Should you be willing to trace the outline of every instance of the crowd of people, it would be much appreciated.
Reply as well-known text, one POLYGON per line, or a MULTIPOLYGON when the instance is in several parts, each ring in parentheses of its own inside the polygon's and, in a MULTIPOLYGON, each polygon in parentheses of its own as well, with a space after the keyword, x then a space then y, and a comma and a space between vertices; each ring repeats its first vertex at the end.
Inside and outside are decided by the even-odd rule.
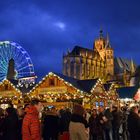
POLYGON ((33 99, 31 103, 24 106, 25 107, 19 106, 16 110, 11 104, 6 110, 0 109, 0 140, 140 140, 140 116, 138 110, 139 110, 138 106, 134 106, 131 108, 126 107, 122 107, 121 109, 116 106, 112 106, 111 108, 105 108, 101 105, 98 109, 96 108, 89 110, 85 110, 81 104, 75 104, 72 109, 68 108, 62 109, 57 110, 54 106, 50 106, 44 107, 42 103, 37 99, 33 99))

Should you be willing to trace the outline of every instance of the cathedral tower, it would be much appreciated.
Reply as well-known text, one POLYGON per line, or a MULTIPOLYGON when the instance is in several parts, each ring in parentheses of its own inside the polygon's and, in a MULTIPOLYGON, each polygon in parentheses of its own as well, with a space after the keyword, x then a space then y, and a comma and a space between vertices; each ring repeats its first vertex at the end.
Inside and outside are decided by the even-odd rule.
POLYGON ((110 41, 109 40, 109 36, 107 35, 106 43, 105 50, 105 54, 106 68, 106 75, 107 75, 109 80, 112 80, 114 75, 114 51, 112 47, 111 49, 110 41))
POLYGON ((95 40, 94 44, 93 48, 94 46, 94 51, 99 53, 100 57, 104 60, 105 60, 105 40, 103 36, 103 32, 104 31, 100 30, 100 34, 98 39, 95 40))

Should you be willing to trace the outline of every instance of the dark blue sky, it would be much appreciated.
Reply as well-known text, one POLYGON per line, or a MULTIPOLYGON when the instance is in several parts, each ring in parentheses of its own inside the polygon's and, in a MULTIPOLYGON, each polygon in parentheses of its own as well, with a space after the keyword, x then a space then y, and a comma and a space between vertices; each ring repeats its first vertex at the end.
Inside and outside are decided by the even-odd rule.
POLYGON ((7 40, 14 41, 18 43, 24 47, 29 54, 33 62, 36 74, 40 77, 42 77, 48 73, 49 71, 62 72, 62 56, 64 51, 65 53, 69 47, 70 51, 75 45, 80 45, 88 48, 92 48, 94 39, 98 37, 100 26, 104 30, 104 34, 109 33, 111 44, 115 51, 115 55, 126 58, 133 58, 137 64, 139 64, 140 46, 140 1, 138 0, 73 0, 0 0, 0 40, 2 41, 7 40))

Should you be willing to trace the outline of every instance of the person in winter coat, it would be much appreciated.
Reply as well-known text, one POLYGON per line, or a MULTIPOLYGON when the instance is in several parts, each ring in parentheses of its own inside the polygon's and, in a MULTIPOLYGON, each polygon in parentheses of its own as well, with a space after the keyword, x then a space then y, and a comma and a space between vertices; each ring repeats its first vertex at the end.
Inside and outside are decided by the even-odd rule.
POLYGON ((4 120, 2 130, 3 128, 3 139, 6 140, 18 140, 18 117, 15 109, 11 107, 10 107, 6 109, 6 113, 7 115, 4 120))
POLYGON ((39 113, 42 109, 42 105, 40 101, 37 99, 35 99, 31 101, 31 105, 26 107, 25 111, 26 113, 26 114, 23 120, 22 127, 22 139, 25 140, 41 140, 41 133, 40 126, 39 117, 39 113))
POLYGON ((43 135, 43 140, 56 140, 58 139, 59 127, 59 118, 56 112, 55 107, 52 107, 51 110, 47 111, 46 115, 44 119, 43 135))
POLYGON ((24 114, 24 109, 22 107, 18 107, 17 109, 18 119, 19 128, 18 129, 18 140, 22 140, 22 124, 25 113, 24 114))
POLYGON ((89 117, 89 121, 88 125, 89 123, 90 136, 90 140, 98 140, 99 138, 102 134, 102 129, 99 123, 99 121, 97 111, 95 108, 92 113, 90 119, 89 117))
POLYGON ((111 113, 109 109, 107 109, 105 110, 103 106, 100 106, 99 111, 99 118, 100 124, 102 128, 103 132, 103 136, 102 139, 108 140, 112 140, 112 123, 111 122, 113 118, 111 113))
POLYGON ((113 137, 113 140, 119 140, 120 139, 119 136, 119 129, 121 125, 122 121, 123 115, 118 109, 116 106, 113 106, 112 109, 112 114, 113 118, 112 123, 113 137))
POLYGON ((72 114, 70 124, 69 126, 70 140, 88 140, 88 130, 87 132, 86 128, 88 125, 87 126, 87 121, 85 120, 83 116, 84 112, 84 109, 81 105, 77 104, 76 105, 75 104, 73 108, 73 112, 72 114))
MULTIPOLYGON (((123 140, 129 140, 129 134, 128 129, 127 120, 129 113, 127 106, 123 106, 122 108, 121 106, 122 118, 122 124, 121 122, 122 128, 122 135, 121 133, 123 140)), ((120 126, 120 128, 121 128, 121 127, 120 126)))
POLYGON ((64 112, 61 113, 60 118, 60 122, 61 126, 60 124, 60 131, 62 135, 63 133, 64 132, 68 132, 69 130, 69 125, 71 118, 71 114, 70 109, 67 108, 64 112))
POLYGON ((4 112, 2 108, 0 108, 0 140, 3 140, 3 126, 5 115, 4 117, 4 112))
POLYGON ((128 125, 128 130, 130 134, 130 140, 140 140, 140 117, 138 115, 138 108, 135 106, 131 108, 130 113, 128 116, 128 121, 127 119, 128 125))

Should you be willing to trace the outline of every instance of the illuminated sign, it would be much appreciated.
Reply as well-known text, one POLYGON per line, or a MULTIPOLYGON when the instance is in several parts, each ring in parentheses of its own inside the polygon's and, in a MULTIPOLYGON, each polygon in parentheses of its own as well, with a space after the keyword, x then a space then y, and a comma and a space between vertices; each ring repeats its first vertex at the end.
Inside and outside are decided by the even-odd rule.
POLYGON ((55 94, 60 93, 66 93, 67 91, 67 87, 50 87, 46 88, 40 88, 38 91, 39 94, 43 94, 50 93, 50 94, 53 93, 57 93, 55 94))

